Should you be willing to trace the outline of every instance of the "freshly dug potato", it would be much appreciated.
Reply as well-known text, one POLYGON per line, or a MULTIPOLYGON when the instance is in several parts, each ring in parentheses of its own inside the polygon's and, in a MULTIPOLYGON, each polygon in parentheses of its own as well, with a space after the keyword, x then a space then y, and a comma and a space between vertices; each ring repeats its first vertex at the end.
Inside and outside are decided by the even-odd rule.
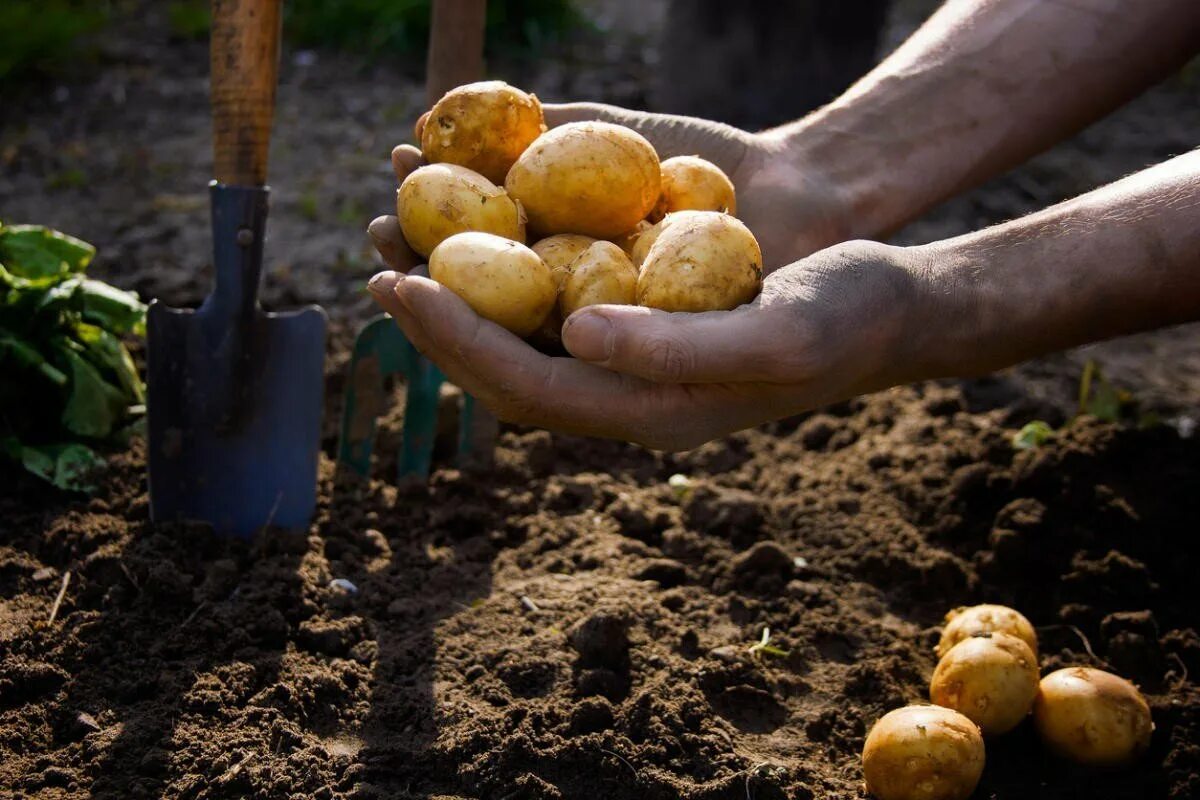
POLYGON ((634 249, 639 238, 650 229, 653 227, 647 220, 640 220, 633 229, 619 236, 609 239, 615 244, 619 246, 632 261, 634 255, 634 249))
POLYGON ((434 249, 429 260, 429 276, 460 296, 479 315, 496 323, 521 337, 528 336, 538 329, 554 305, 557 290, 549 269, 532 250, 520 243, 488 233, 466 232, 449 237, 434 249))
POLYGON ((582 307, 598 304, 618 304, 633 305, 639 272, 619 246, 609 241, 597 241, 581 253, 571 264, 559 298, 559 310, 564 319, 582 307))
POLYGON ((653 224, 649 224, 637 235, 630 248, 630 257, 634 264, 640 268, 644 263, 650 249, 664 230, 677 223, 691 219, 703 212, 691 211, 682 211, 669 214, 661 220, 653 224))
POLYGON ((1015 728, 1030 712, 1038 690, 1039 674, 1036 656, 1023 640, 1001 631, 971 637, 961 641, 947 652, 937 665, 930 686, 930 699, 934 704, 956 710, 975 722, 985 735, 1003 734, 1015 728))
POLYGON ((434 105, 419 132, 419 138, 424 156, 432 163, 443 162, 457 164, 476 171, 497 184, 502 184, 511 166, 531 143, 546 130, 541 104, 535 95, 528 94, 501 81, 487 81, 463 85, 449 91, 434 105))
POLYGON ((661 161, 662 186, 659 200, 649 217, 652 222, 660 220, 667 213, 683 210, 697 210, 718 211, 736 215, 736 199, 734 185, 725 173, 714 164, 697 156, 677 156, 661 161))
POLYGON ((414 170, 404 181, 397 193, 397 213, 402 231, 412 250, 427 258, 437 245, 450 236, 467 231, 487 232, 523 243, 525 239, 525 220, 520 204, 511 199, 504 190, 472 170, 454 164, 433 164, 414 170))
POLYGON ((948 613, 945 618, 945 625, 936 649, 936 654, 940 659, 954 646, 964 639, 981 633, 1004 632, 1022 639, 1036 655, 1038 651, 1037 637, 1034 628, 1028 619, 1019 612, 1007 606, 990 604, 982 604, 969 607, 959 607, 948 613))
POLYGON ((1082 764, 1100 766, 1113 766, 1129 763, 1148 748, 1154 727, 1149 706, 1137 688, 1127 680, 1099 669, 1076 667, 1057 670, 1042 679, 1034 706, 1034 723, 1041 737, 1048 747, 1061 756, 1082 764))
POLYGON ((980 779, 985 761, 984 741, 977 726, 964 716, 950 709, 934 706, 914 705, 891 711, 875 723, 867 737, 862 754, 864 775, 868 791, 880 800, 965 800, 972 792, 980 779))
POLYGON ((751 232, 736 218, 717 212, 688 212, 686 217, 677 218, 673 215, 666 218, 642 265, 637 287, 637 304, 664 310, 695 312, 732 309, 753 299, 761 288, 762 274, 762 255, 758 244, 751 232))
POLYGON ((659 197, 661 182, 658 157, 653 147, 641 135, 626 127, 602 122, 576 122, 552 129, 533 142, 511 168, 505 182, 508 192, 524 206, 532 229, 540 234, 577 233, 599 238, 616 237, 629 231, 652 210, 659 197))
POLYGON ((552 271, 559 289, 561 291, 568 275, 571 262, 598 240, 591 237, 577 234, 557 234, 541 239, 531 246, 534 251, 552 271))

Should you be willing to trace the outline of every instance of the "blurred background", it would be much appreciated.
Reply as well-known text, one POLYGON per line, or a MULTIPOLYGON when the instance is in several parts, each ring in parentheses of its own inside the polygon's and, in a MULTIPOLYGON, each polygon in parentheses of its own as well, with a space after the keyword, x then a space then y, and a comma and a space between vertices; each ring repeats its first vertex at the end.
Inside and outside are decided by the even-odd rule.
MULTIPOLYGON (((0 220, 47 224, 91 241, 100 249, 93 275, 175 304, 195 302, 208 288, 209 238, 206 184, 211 170, 207 48, 208 0, 4 0, 0 5, 0 220)), ((734 5, 716 0, 508 0, 488 4, 486 73, 537 93, 544 101, 592 100, 651 110, 696 114, 755 129, 793 119, 835 96, 909 35, 939 4, 934 0, 802 0, 734 5)), ((354 329, 373 311, 362 286, 377 264, 363 232, 368 220, 391 209, 396 187, 387 156, 393 145, 411 140, 412 122, 424 110, 423 71, 431 0, 286 0, 285 51, 269 173, 274 190, 264 300, 275 307, 314 301, 327 306, 334 321, 333 356, 343 353, 354 329)), ((1193 147, 1200 124, 1200 70, 1194 64, 1117 113, 1015 171, 947 204, 897 235, 894 242, 913 243, 956 235, 1046 206, 1193 147)), ((1109 374, 1150 387, 1151 403, 1174 407, 1193 397, 1200 353, 1185 329, 1103 346, 1109 374)), ((1071 394, 1084 351, 1026 367, 1035 392, 1071 394)))

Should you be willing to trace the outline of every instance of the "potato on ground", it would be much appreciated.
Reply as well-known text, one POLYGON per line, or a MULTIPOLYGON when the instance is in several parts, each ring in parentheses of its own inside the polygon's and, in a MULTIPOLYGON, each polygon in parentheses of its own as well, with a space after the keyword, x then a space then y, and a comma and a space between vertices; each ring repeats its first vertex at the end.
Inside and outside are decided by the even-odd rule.
POLYGON ((758 243, 745 225, 735 218, 719 212, 681 212, 684 216, 670 215, 665 219, 642 264, 637 287, 637 301, 639 305, 670 311, 696 312, 732 309, 753 299, 762 287, 762 256, 758 243))
POLYGON ((525 220, 520 204, 511 199, 506 191, 472 170, 454 164, 433 164, 417 169, 407 176, 397 193, 397 214, 404 237, 415 252, 428 258, 436 246, 452 235, 468 231, 486 232, 523 243, 525 236, 525 220))
POLYGON ((460 165, 476 171, 497 184, 502 184, 510 168, 529 145, 546 130, 541 105, 536 96, 517 89, 501 81, 486 81, 463 85, 449 91, 434 105, 419 132, 419 138, 424 157, 432 163, 444 162, 460 165))
POLYGON ((602 239, 620 236, 633 229, 653 208, 660 194, 661 179, 657 154, 646 139, 629 128, 602 122, 576 122, 552 129, 533 142, 511 168, 505 182, 508 192, 524 206, 531 228, 539 234, 576 233, 602 239))
POLYGON ((1085 765, 1114 766, 1129 763, 1148 748, 1154 727, 1149 706, 1137 688, 1127 680, 1102 670, 1083 667, 1056 670, 1042 679, 1034 706, 1034 721, 1041 738, 1049 748, 1061 756, 1085 765))
POLYGON ((517 242, 487 233, 467 232, 449 237, 433 250, 429 260, 429 276, 460 296, 477 314, 498 324, 519 336, 525 337, 537 330, 555 304, 556 288, 549 269, 531 249, 517 242))
POLYGON ((635 299, 638 276, 638 271, 620 247, 610 241, 597 241, 581 253, 570 265, 559 299, 559 311, 564 319, 583 307, 600 304, 617 304, 632 305, 635 299))
POLYGON ((732 215, 736 214, 736 197, 734 185, 725 173, 713 163, 697 156, 677 156, 661 161, 662 186, 659 200, 649 217, 652 222, 660 220, 667 213, 683 210, 721 211, 732 215))
POLYGON ((1005 633, 997 632, 965 638, 949 650, 937 665, 930 684, 930 699, 934 704, 956 710, 975 722, 985 735, 1003 734, 1015 728, 1030 712, 1038 689, 1039 675, 1036 656, 1023 640, 1005 633))
POLYGON ((980 779, 985 763, 984 743, 978 726, 954 710, 934 706, 914 705, 891 711, 876 722, 867 737, 862 754, 864 777, 868 791, 880 800, 965 800, 972 792, 980 779))
POLYGON ((939 659, 943 657, 951 648, 964 639, 981 633, 1004 632, 1022 639, 1036 655, 1038 651, 1038 644, 1035 629, 1028 619, 1018 611, 1007 606, 991 604, 983 604, 974 606, 956 608, 945 616, 945 625, 935 652, 939 659))

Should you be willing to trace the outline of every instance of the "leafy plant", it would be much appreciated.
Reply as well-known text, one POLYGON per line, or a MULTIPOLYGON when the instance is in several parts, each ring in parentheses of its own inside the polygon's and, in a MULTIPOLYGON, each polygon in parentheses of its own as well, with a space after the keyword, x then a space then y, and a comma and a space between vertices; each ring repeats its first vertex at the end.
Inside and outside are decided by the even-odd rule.
POLYGON ((96 252, 91 245, 62 233, 33 225, 0 225, 0 371, 0 452, 60 488, 82 491, 90 490, 89 477, 103 462, 92 446, 118 438, 145 404, 144 386, 130 354, 121 339, 124 334, 144 335, 145 308, 134 295, 85 277, 84 272, 96 252))
POLYGON ((1020 450, 1033 449, 1043 444, 1054 436, 1054 430, 1047 422, 1040 420, 1034 420, 1023 426, 1013 438, 1013 446, 1020 450))
POLYGON ((758 660, 768 655, 774 657, 785 658, 791 655, 789 651, 771 645, 771 636, 769 628, 764 627, 759 641, 749 647, 747 651, 751 658, 758 660))

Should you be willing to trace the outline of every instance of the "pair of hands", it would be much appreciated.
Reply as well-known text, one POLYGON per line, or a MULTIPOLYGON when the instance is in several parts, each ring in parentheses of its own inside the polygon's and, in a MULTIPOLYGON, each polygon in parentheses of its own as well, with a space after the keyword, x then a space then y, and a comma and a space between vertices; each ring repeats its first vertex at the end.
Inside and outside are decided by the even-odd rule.
MULTIPOLYGON (((455 294, 428 278, 404 240, 395 216, 373 220, 368 232, 390 270, 374 276, 368 288, 419 351, 439 365, 448 378, 481 401, 501 419, 579 434, 621 439, 664 450, 687 449, 724 434, 903 381, 912 367, 920 301, 927 293, 927 271, 908 250, 860 240, 820 249, 843 238, 836 195, 819 177, 819 169, 806 167, 778 136, 754 134, 698 119, 637 113, 595 104, 546 105, 547 125, 597 118, 630 126, 645 135, 663 157, 697 153, 725 169, 738 189, 740 217, 759 238, 769 274, 758 299, 735 310, 692 314, 623 306, 592 306, 574 313, 563 326, 563 345, 575 358, 547 357, 501 327, 479 317, 455 294)), ((393 165, 400 181, 423 162, 419 150, 404 144, 392 152, 393 165)))

